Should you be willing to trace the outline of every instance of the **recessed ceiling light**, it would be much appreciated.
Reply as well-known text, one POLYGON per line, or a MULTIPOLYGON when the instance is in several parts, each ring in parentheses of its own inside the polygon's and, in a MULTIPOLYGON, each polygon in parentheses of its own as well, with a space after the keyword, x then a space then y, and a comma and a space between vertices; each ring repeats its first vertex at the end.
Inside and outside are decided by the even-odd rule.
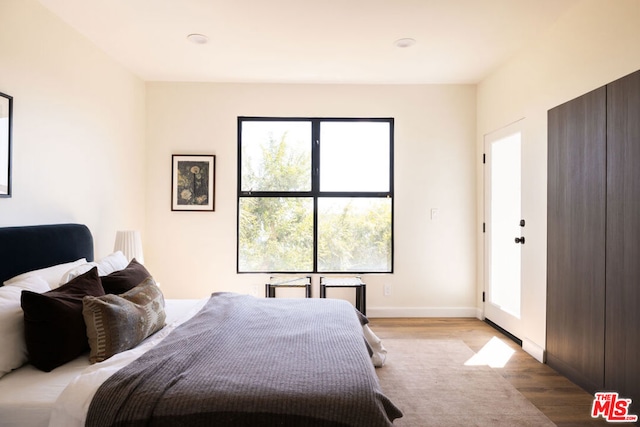
POLYGON ((188 34, 187 39, 191 42, 195 44, 206 44, 209 40, 207 36, 200 34, 195 33, 193 34, 188 34))
POLYGON ((403 38, 396 40, 394 43, 395 46, 401 48, 405 48, 413 46, 416 42, 416 40, 412 38, 403 38))

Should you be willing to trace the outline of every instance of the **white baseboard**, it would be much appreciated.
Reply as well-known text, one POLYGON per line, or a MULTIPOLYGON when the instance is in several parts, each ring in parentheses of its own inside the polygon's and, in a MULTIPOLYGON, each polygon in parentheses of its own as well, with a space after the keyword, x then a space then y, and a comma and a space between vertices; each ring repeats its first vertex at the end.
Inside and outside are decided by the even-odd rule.
POLYGON ((544 363, 545 355, 545 350, 541 347, 536 344, 532 341, 526 338, 522 339, 522 346, 523 350, 530 354, 533 357, 541 363, 544 363))
POLYGON ((367 307, 367 317, 374 318, 399 318, 434 317, 455 317, 478 318, 478 309, 475 307, 412 307, 402 308, 380 307, 367 307))

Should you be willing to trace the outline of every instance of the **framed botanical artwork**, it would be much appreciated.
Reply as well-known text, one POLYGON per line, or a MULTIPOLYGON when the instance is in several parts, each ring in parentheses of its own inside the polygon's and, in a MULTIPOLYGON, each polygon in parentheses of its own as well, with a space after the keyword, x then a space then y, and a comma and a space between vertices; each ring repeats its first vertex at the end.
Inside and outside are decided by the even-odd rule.
POLYGON ((215 211, 215 155, 172 155, 172 211, 215 211))

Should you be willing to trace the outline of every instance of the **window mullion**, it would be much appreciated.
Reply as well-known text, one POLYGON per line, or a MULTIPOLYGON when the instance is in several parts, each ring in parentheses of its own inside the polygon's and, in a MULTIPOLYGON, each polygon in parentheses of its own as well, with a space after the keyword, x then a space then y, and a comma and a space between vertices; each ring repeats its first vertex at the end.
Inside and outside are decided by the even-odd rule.
POLYGON ((311 164, 312 168, 312 192, 315 196, 319 193, 320 187, 320 120, 313 120, 311 128, 312 128, 312 160, 311 164))
POLYGON ((320 191, 320 120, 312 120, 312 183, 313 205, 313 272, 318 272, 318 195, 320 191))

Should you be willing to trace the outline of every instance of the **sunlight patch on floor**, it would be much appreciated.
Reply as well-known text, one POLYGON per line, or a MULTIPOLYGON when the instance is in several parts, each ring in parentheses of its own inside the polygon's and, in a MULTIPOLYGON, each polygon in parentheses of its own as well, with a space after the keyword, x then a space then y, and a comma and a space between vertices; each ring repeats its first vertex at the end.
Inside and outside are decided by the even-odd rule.
POLYGON ((487 365, 493 368, 503 368, 508 362, 511 357, 516 351, 514 350, 498 338, 494 336, 478 353, 465 362, 465 366, 476 366, 487 365))

